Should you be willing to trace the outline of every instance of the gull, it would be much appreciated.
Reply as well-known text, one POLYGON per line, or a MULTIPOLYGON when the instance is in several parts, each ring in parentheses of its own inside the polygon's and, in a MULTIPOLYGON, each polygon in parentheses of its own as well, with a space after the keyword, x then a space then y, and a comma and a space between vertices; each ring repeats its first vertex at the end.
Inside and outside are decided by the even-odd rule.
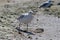
POLYGON ((39 8, 49 8, 54 4, 50 3, 55 1, 53 1, 49 0, 45 2, 40 5, 39 8))
POLYGON ((18 17, 17 19, 20 23, 19 24, 19 29, 21 24, 22 23, 27 25, 27 30, 25 31, 28 31, 28 23, 30 23, 34 17, 33 15, 35 15, 37 11, 35 10, 36 11, 32 10, 28 10, 30 11, 27 13, 25 13, 18 17))

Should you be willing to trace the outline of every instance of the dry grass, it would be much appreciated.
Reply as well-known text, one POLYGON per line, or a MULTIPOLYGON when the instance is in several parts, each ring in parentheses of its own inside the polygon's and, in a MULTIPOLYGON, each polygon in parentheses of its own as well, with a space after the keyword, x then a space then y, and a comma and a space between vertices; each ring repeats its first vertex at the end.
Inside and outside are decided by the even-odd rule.
POLYGON ((56 17, 60 18, 60 6, 59 5, 55 5, 55 6, 50 7, 52 8, 47 9, 43 12, 45 12, 45 14, 54 15, 56 17))
MULTIPOLYGON (((12 34, 12 37, 13 37, 13 35, 16 35, 14 36, 15 38, 14 39, 16 38, 19 40, 20 38, 19 34, 17 35, 14 28, 14 25, 15 27, 18 26, 18 23, 15 23, 16 20, 16 21, 18 16, 20 16, 22 13, 25 13, 29 11, 29 9, 32 9, 32 10, 37 10, 37 6, 39 6, 37 5, 38 3, 37 2, 27 2, 27 3, 23 3, 22 5, 21 3, 17 3, 15 4, 15 3, 7 4, 5 1, 5 0, 4 0, 4 2, 1 2, 1 4, 0 5, 2 5, 2 6, 0 6, 0 34, 1 34, 0 36, 2 36, 0 38, 5 39, 5 40, 8 40, 8 38, 7 37, 9 37, 9 34, 12 34), (16 36, 18 36, 18 38, 16 36), (6 35, 8 35, 6 36, 6 35), (5 4, 6 3, 6 4, 5 4), (4 4, 4 5, 3 4, 4 4)), ((60 17, 60 9, 59 10, 60 6, 53 6, 48 11, 45 12, 50 15, 54 15, 58 17, 60 17)), ((2 0, 3 1, 3 0, 2 0)), ((39 26, 40 27, 40 26, 39 26)), ((11 40, 12 40, 12 39, 11 40)))

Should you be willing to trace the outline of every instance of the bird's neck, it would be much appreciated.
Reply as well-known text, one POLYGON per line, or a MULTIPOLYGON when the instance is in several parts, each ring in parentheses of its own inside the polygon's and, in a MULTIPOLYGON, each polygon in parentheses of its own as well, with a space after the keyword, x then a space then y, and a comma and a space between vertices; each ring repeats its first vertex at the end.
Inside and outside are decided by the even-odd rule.
POLYGON ((29 15, 32 15, 32 13, 29 13, 29 15))
POLYGON ((51 0, 48 0, 49 3, 51 0))

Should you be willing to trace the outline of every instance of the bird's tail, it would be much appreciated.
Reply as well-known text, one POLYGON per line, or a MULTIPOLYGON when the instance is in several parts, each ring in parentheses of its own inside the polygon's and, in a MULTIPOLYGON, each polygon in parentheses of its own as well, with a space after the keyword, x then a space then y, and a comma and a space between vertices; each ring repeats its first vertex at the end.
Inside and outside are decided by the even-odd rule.
POLYGON ((38 7, 41 8, 43 6, 38 7))
POLYGON ((37 7, 39 8, 43 7, 41 6, 41 5, 37 7))

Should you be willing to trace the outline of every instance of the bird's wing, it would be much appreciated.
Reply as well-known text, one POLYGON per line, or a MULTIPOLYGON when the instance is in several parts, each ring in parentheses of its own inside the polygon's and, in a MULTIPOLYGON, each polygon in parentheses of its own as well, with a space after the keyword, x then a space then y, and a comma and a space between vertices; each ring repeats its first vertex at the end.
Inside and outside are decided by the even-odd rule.
POLYGON ((24 15, 21 15, 21 16, 16 19, 18 20, 24 17, 24 15))
POLYGON ((22 14, 19 18, 18 16, 17 20, 18 20, 23 18, 27 16, 28 15, 30 14, 27 13, 22 14))
POLYGON ((48 3, 45 3, 41 4, 40 8, 41 7, 46 6, 48 3))
POLYGON ((25 15, 21 15, 20 18, 23 18, 24 16, 25 15))

